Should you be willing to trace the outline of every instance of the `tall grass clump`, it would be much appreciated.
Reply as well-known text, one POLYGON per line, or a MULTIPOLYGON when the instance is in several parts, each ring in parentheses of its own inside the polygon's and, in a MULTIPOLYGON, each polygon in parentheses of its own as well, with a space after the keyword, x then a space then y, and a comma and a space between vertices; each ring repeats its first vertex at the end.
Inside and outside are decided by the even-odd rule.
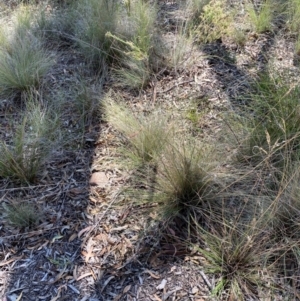
POLYGON ((296 0, 289 0, 286 5, 287 17, 287 26, 289 30, 293 33, 299 34, 300 28, 300 2, 296 0))
POLYGON ((83 125, 87 126, 91 124, 93 120, 99 119, 100 111, 100 102, 99 98, 94 94, 96 94, 93 88, 94 87, 89 87, 85 84, 87 83, 82 83, 79 87, 77 94, 75 98, 75 108, 79 115, 79 123, 83 125))
POLYGON ((274 15, 274 4, 273 0, 266 0, 259 5, 259 7, 256 7, 253 3, 248 6, 247 11, 252 25, 257 33, 263 33, 271 30, 273 25, 272 22, 274 15))
POLYGON ((123 85, 132 88, 143 88, 148 83, 155 64, 155 52, 159 51, 154 39, 155 31, 155 23, 157 11, 156 6, 143 0, 136 0, 131 3, 127 10, 127 14, 121 24, 118 37, 110 32, 107 36, 116 42, 116 48, 119 53, 120 58, 118 63, 119 67, 115 71, 116 78, 123 85))
POLYGON ((300 264, 300 250, 299 246, 300 240, 300 191, 299 184, 300 176, 299 161, 298 161, 285 168, 277 193, 273 198, 274 198, 272 205, 270 208, 270 225, 274 242, 276 242, 277 248, 273 255, 273 259, 276 264, 277 269, 280 276, 286 284, 294 284, 298 281, 300 264))
POLYGON ((247 225, 237 222, 230 222, 222 221, 219 225, 215 224, 210 230, 205 230, 198 226, 198 236, 202 243, 193 247, 206 259, 203 263, 207 273, 212 274, 218 277, 214 287, 212 289, 212 294, 219 296, 226 294, 229 300, 245 300, 252 297, 256 299, 258 294, 266 288, 269 280, 267 273, 272 274, 274 269, 269 260, 272 254, 272 242, 270 238, 270 233, 259 227, 257 222, 251 225, 247 225))
POLYGON ((88 81, 81 79, 78 84, 76 90, 74 97, 74 110, 76 121, 76 125, 79 142, 80 146, 84 146, 86 142, 86 136, 90 131, 91 126, 96 123, 100 121, 102 112, 101 111, 101 96, 103 84, 103 80, 105 76, 104 73, 102 78, 92 85, 88 81))
POLYGON ((7 96, 14 95, 24 91, 28 91, 34 87, 38 86, 47 72, 54 62, 52 57, 44 48, 40 40, 30 30, 30 14, 26 11, 20 13, 17 17, 13 30, 8 30, 8 28, 4 28, 1 34, 0 45, 0 94, 7 96))
POLYGON ((191 55, 193 48, 193 37, 188 35, 188 23, 179 24, 174 40, 170 41, 169 45, 167 47, 166 51, 168 52, 166 56, 168 59, 167 67, 168 66, 173 69, 176 74, 179 70, 183 70, 186 67, 191 65, 195 61, 191 59, 191 55))
POLYGON ((300 175, 300 168, 299 161, 295 161, 291 165, 286 167, 281 178, 280 185, 277 193, 274 197, 272 212, 273 215, 272 222, 276 236, 280 241, 282 238, 287 239, 300 239, 300 232, 299 234, 300 226, 300 189, 299 185, 300 175))
POLYGON ((119 5, 118 1, 114 0, 111 1, 107 0, 79 0, 76 7, 78 14, 78 19, 76 23, 75 34, 75 39, 81 51, 89 65, 96 71, 101 71, 104 62, 113 59, 112 50, 112 40, 105 35, 109 32, 114 33, 116 32, 120 14, 119 5))
POLYGON ((0 146, 1 153, 0 164, 0 178, 8 178, 14 181, 24 183, 31 183, 35 181, 38 175, 42 170, 44 164, 49 157, 51 153, 59 144, 59 134, 58 130, 59 118, 55 113, 42 107, 39 101, 31 96, 31 98, 26 100, 26 111, 21 123, 17 125, 13 140, 10 142, 1 141, 0 146))
POLYGON ((147 116, 137 116, 129 109, 125 106, 112 100, 109 96, 103 103, 106 119, 110 124, 124 136, 127 146, 126 154, 135 162, 141 164, 153 162, 161 152, 172 136, 172 128, 168 124, 167 116, 162 116, 158 113, 154 112, 147 116))
POLYGON ((299 34, 296 40, 295 45, 295 54, 299 56, 300 56, 300 34, 299 34))
POLYGON ((211 174, 213 159, 212 150, 207 148, 196 145, 190 141, 186 141, 175 138, 173 142, 168 144, 158 161, 157 168, 157 176, 155 189, 157 192, 157 200, 163 205, 165 213, 170 216, 177 216, 179 213, 185 215, 197 208, 208 209, 210 206, 209 202, 212 200, 213 190, 213 178, 211 174))
POLYGON ((200 17, 203 12, 204 7, 212 0, 190 0, 188 1, 187 2, 187 6, 186 8, 189 14, 188 27, 192 29, 193 28, 196 26, 198 26, 201 20, 201 18, 200 17))
POLYGON ((65 8, 55 8, 50 11, 47 7, 43 7, 36 14, 33 27, 33 32, 41 38, 49 48, 58 48, 72 46, 77 43, 75 37, 76 30, 76 26, 74 26, 78 20, 79 16, 78 12, 75 8, 75 3, 65 8))
POLYGON ((250 160, 258 162, 265 158, 274 165, 283 167, 286 160, 299 158, 300 132, 300 105, 298 100, 300 96, 300 87, 297 85, 290 84, 281 76, 273 77, 268 74, 262 74, 255 84, 255 92, 252 96, 252 103, 250 106, 248 123, 249 135, 241 149, 243 154, 250 160))

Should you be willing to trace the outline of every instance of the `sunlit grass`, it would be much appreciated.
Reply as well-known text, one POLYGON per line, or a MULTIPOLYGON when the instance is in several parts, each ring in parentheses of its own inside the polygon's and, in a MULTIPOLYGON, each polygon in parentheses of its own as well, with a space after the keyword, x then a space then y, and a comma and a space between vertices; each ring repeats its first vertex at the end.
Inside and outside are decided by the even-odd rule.
POLYGON ((21 10, 18 14, 12 30, 8 30, 8 28, 2 28, 0 43, 0 94, 8 96, 17 94, 24 91, 28 91, 33 88, 38 86, 41 82, 54 62, 53 57, 44 48, 39 38, 30 31, 30 20, 31 14, 26 10, 21 10))
POLYGON ((272 22, 274 15, 274 5, 273 0, 267 0, 262 3, 259 7, 254 6, 254 4, 250 4, 248 7, 248 14, 250 18, 250 20, 254 27, 257 33, 263 33, 271 30, 273 25, 272 22))

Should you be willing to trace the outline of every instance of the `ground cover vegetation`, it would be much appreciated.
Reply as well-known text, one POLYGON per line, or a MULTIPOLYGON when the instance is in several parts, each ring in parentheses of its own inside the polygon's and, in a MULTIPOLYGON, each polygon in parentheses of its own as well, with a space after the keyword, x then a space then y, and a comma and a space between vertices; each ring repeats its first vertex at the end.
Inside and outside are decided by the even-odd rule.
MULTIPOLYGON (((141 219, 145 218, 143 231, 139 231, 139 246, 152 236, 153 248, 173 244, 175 259, 181 259, 177 252, 178 246, 188 256, 197 255, 199 266, 205 275, 205 282, 209 290, 209 298, 221 300, 299 300, 300 278, 300 187, 300 103, 299 69, 300 41, 300 1, 294 0, 238 1, 196 0, 168 2, 137 0, 119 0, 29 1, 6 0, 0 6, 0 168, 2 220, 9 225, 7 231, 20 231, 25 234, 40 228, 51 210, 35 200, 22 200, 28 187, 47 187, 55 162, 58 170, 64 163, 65 154, 81 152, 92 146, 101 148, 101 158, 90 166, 92 172, 101 170, 102 162, 108 156, 111 165, 108 169, 126 172, 117 194, 120 198, 120 206, 125 213, 128 204, 150 209, 141 219), (218 107, 216 98, 200 88, 208 81, 216 92, 220 88, 228 104, 218 107), (293 55, 285 66, 280 63, 286 62, 284 53, 277 58, 277 50, 285 47, 287 43, 288 55, 293 55), (191 97, 186 95, 185 90, 191 82, 199 86, 191 97), (201 58, 207 71, 193 73, 201 58), (233 93, 233 80, 240 81, 237 93, 233 93), (212 79, 206 80, 204 72, 215 72, 212 79), (114 146, 114 157, 110 158, 109 143, 114 146), (165 12, 169 6, 175 8, 169 15, 165 12), (230 69, 229 75, 217 66, 230 69), (7 191, 19 192, 7 197, 7 191), (227 82, 231 75, 240 77, 227 82), (251 62, 246 55, 256 57, 251 62), (166 96, 176 90, 172 98, 166 96)), ((142 255, 139 248, 132 247, 137 258, 142 255)), ((106 198, 102 190, 96 197, 106 198)), ((51 243, 61 238, 58 234, 51 243)), ((100 227, 101 219, 95 219, 100 227)))

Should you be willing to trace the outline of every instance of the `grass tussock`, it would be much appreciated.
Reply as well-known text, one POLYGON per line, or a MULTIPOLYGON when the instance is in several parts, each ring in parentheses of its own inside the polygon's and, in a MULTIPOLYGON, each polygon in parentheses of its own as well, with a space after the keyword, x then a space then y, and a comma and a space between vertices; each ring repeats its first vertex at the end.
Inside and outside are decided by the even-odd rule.
POLYGON ((263 2, 258 6, 254 5, 254 3, 250 4, 247 9, 250 21, 254 28, 256 32, 260 34, 271 30, 273 26, 272 22, 274 17, 274 6, 275 4, 273 0, 268 0, 263 2))
POLYGON ((256 93, 252 95, 252 102, 250 116, 248 125, 250 134, 248 138, 243 145, 241 153, 251 160, 262 161, 264 158, 276 165, 284 166, 284 162, 291 156, 294 158, 299 158, 299 132, 300 128, 299 115, 300 109, 298 101, 300 93, 299 87, 285 82, 283 78, 279 77, 272 77, 264 73, 258 80, 255 87, 256 93))
POLYGON ((17 182, 26 183, 33 183, 37 176, 42 170, 43 165, 49 157, 51 153, 59 143, 58 127, 59 121, 58 115, 53 112, 42 107, 38 100, 32 97, 26 101, 26 111, 21 123, 17 125, 13 141, 9 142, 2 141, 0 145, 1 152, 0 165, 0 178, 8 178, 17 182))
POLYGON ((14 204, 7 205, 3 205, 6 216, 8 222, 15 227, 22 229, 26 228, 30 228, 36 225, 38 222, 40 218, 40 214, 35 207, 31 204, 27 202, 24 202, 20 203, 14 202, 14 204))
POLYGON ((250 226, 237 223, 238 222, 228 224, 223 222, 219 227, 212 228, 209 232, 200 228, 198 236, 202 238, 204 244, 195 248, 205 257, 205 270, 210 274, 218 275, 218 279, 212 291, 213 295, 220 296, 226 292, 229 300, 243 300, 247 297, 256 298, 262 287, 268 283, 266 279, 262 278, 258 271, 266 270, 269 274, 273 268, 269 262, 269 258, 272 253, 269 248, 272 244, 268 233, 262 229, 258 228, 256 223, 250 226))
POLYGON ((118 1, 114 0, 113 1, 103 0, 79 0, 77 3, 76 10, 78 13, 78 18, 75 29, 75 40, 77 43, 88 64, 96 71, 101 71, 104 61, 108 61, 113 59, 112 48, 112 40, 108 38, 106 34, 109 32, 116 33, 119 14, 119 6, 118 1))
POLYGON ((169 126, 166 116, 162 118, 158 111, 146 116, 141 116, 137 117, 132 111, 125 106, 112 100, 111 98, 107 98, 104 102, 104 108, 107 121, 117 130, 122 133, 129 148, 129 152, 127 151, 128 156, 134 161, 145 163, 153 161, 161 152, 172 136, 172 127, 169 126))
POLYGON ((207 203, 212 195, 213 185, 212 177, 210 173, 213 164, 211 162, 213 155, 212 150, 204 146, 195 146, 191 141, 187 141, 177 135, 172 124, 168 121, 167 117, 155 112, 145 116, 137 116, 125 106, 107 98, 104 102, 104 107, 106 119, 113 127, 122 133, 125 139, 124 150, 125 155, 134 163, 133 166, 137 167, 138 181, 143 182, 142 187, 148 187, 155 196, 151 201, 159 202, 162 206, 162 210, 166 215, 175 216, 187 210, 192 210, 197 207, 208 207, 207 203), (152 168, 151 173, 145 166, 152 168), (151 178, 148 174, 152 174, 151 178))
POLYGON ((89 126, 93 120, 100 120, 100 111, 101 105, 100 98, 103 82, 103 78, 100 78, 95 85, 91 85, 91 84, 82 80, 78 86, 74 100, 75 109, 79 116, 79 123, 85 126, 89 126))
POLYGON ((76 26, 74 26, 78 20, 79 16, 74 4, 62 9, 52 8, 49 13, 49 7, 42 6, 36 14, 34 19, 33 30, 34 34, 38 36, 44 41, 48 48, 58 48, 74 46, 76 38, 75 36, 76 30, 76 26))
POLYGON ((123 28, 120 30, 117 36, 110 32, 107 36, 114 40, 116 44, 115 47, 119 54, 119 59, 116 61, 119 68, 115 69, 115 75, 121 85, 136 89, 143 88, 148 82, 151 76, 156 63, 155 54, 156 51, 160 51, 155 42, 155 23, 157 12, 156 6, 145 1, 141 0, 136 0, 131 3, 127 10, 127 15, 124 16, 124 19, 121 23, 123 28))
POLYGON ((196 60, 191 57, 193 46, 193 37, 188 35, 188 24, 179 24, 177 30, 175 39, 167 45, 167 54, 165 55, 168 59, 167 66, 176 73, 193 64, 196 60))
POLYGON ((299 250, 300 237, 299 233, 300 227, 300 220, 299 218, 300 208, 299 171, 299 162, 297 162, 292 166, 286 168, 276 195, 274 195, 274 200, 270 208, 270 212, 269 223, 273 241, 274 241, 277 248, 272 248, 272 257, 278 273, 286 285, 290 284, 295 285, 297 282, 299 277, 300 259, 300 248, 299 250))
POLYGON ((300 35, 299 35, 296 40, 295 45, 295 54, 298 56, 300 56, 300 35))
POLYGON ((193 28, 197 27, 201 21, 201 14, 203 13, 204 7, 212 0, 190 0, 188 1, 187 2, 187 8, 186 8, 190 16, 189 15, 188 27, 192 29, 193 28))
POLYGON ((174 215, 197 208, 206 207, 212 195, 212 177, 210 173, 212 167, 211 160, 207 160, 209 156, 210 150, 194 145, 189 142, 177 141, 174 138, 175 141, 167 146, 158 161, 157 168, 157 180, 156 187, 158 200, 165 206, 165 212, 174 215), (206 163, 210 161, 210 165, 206 163))
POLYGON ((280 240, 283 239, 293 239, 300 240, 299 226, 300 228, 300 189, 298 184, 300 179, 300 174, 299 163, 297 162, 288 169, 285 170, 285 174, 282 178, 281 183, 278 194, 274 201, 273 207, 273 218, 272 216, 273 225, 276 237, 280 240))
POLYGON ((8 31, 8 28, 3 28, 1 33, 0 44, 0 94, 8 96, 17 94, 24 91, 28 91, 40 84, 43 78, 54 63, 53 58, 44 48, 39 38, 37 37, 29 30, 30 26, 30 14, 26 10, 19 13, 14 24, 13 30, 8 31))
POLYGON ((286 4, 287 20, 287 28, 293 33, 298 35, 300 30, 300 2, 296 0, 291 0, 286 4))

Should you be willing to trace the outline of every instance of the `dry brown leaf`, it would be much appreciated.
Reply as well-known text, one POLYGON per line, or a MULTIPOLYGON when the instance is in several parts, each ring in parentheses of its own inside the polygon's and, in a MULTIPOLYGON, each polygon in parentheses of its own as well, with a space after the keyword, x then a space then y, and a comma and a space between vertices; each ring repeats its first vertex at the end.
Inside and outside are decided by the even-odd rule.
POLYGON ((98 234, 96 237, 94 237, 95 242, 97 240, 99 240, 105 243, 107 242, 107 234, 103 233, 98 234))
POLYGON ((66 272, 66 268, 56 276, 54 280, 49 282, 48 284, 53 284, 57 282, 61 279, 68 275, 67 271, 68 272, 67 270, 66 272))
POLYGON ((103 248, 99 254, 98 253, 98 257, 101 257, 102 256, 109 251, 110 248, 104 247, 103 248))
POLYGON ((133 249, 133 246, 130 240, 124 236, 123 238, 125 242, 127 247, 131 249, 133 249))
POLYGON ((78 234, 78 238, 79 238, 83 235, 82 234, 92 229, 93 227, 94 226, 89 226, 81 230, 78 234))
POLYGON ((153 295, 155 299, 155 300, 160 301, 164 301, 155 294, 153 295))
POLYGON ((69 240, 67 241, 71 242, 77 237, 77 233, 73 233, 69 238, 69 240))
POLYGON ((161 276, 157 275, 149 270, 145 270, 144 272, 148 273, 152 278, 156 279, 160 279, 160 277, 161 276))
POLYGON ((13 262, 22 258, 23 256, 22 254, 21 256, 12 258, 3 262, 0 262, 0 265, 1 267, 11 263, 12 262, 13 262))
POLYGON ((123 293, 124 294, 125 294, 131 289, 131 285, 128 285, 124 288, 123 293))
POLYGON ((80 276, 75 280, 78 281, 84 278, 89 276, 93 276, 93 273, 89 272, 87 273, 86 273, 80 276))
POLYGON ((73 271, 73 278, 76 280, 78 280, 77 271, 78 267, 76 264, 73 271))
POLYGON ((85 258, 85 262, 88 263, 88 262, 91 257, 95 257, 93 255, 93 251, 94 250, 90 249, 87 251, 89 252, 83 251, 81 253, 85 258))

